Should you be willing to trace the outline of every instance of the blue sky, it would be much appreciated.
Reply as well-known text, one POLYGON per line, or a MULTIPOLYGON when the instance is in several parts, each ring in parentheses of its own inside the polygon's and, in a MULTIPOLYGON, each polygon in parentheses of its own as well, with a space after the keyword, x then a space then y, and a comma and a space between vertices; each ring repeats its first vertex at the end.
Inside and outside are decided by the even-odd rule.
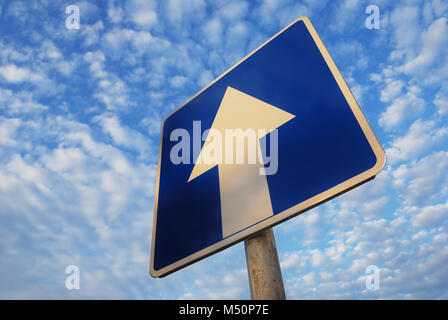
POLYGON ((293 299, 371 299, 448 298, 448 23, 448 3, 444 1, 373 1, 345 0, 337 1, 243 0, 89 1, 43 1, 0 1, 0 285, 0 298, 86 298, 131 299, 250 298, 243 245, 239 244, 163 279, 151 279, 148 273, 149 254, 160 124, 165 116, 255 48, 299 16, 309 16, 353 92, 387 153, 388 161, 385 169, 375 180, 274 228, 288 298, 293 299), (366 290, 365 270, 370 264, 380 267, 380 290, 366 290), (370 3, 380 7, 380 30, 367 30, 365 9, 370 3), (80 8, 80 30, 67 30, 65 8, 73 3, 80 8), (79 265, 81 290, 66 290, 67 265, 79 265))

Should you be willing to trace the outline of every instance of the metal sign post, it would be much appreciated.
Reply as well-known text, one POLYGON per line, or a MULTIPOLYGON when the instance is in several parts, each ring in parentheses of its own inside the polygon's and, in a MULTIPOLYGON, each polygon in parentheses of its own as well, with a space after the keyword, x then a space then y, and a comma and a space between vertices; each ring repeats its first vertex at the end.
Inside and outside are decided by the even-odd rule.
POLYGON ((245 241, 245 248, 250 287, 251 297, 254 300, 285 300, 286 298, 278 256, 276 248, 275 240, 272 228, 270 228, 256 234, 245 241))

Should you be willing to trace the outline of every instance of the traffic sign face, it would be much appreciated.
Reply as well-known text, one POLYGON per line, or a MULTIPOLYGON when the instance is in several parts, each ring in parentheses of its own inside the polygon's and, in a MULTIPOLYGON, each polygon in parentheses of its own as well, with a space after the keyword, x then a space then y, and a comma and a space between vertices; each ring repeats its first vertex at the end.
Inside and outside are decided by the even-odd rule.
POLYGON ((210 84, 167 117, 162 126, 154 214, 150 269, 150 274, 155 277, 161 277, 240 241, 259 231, 273 226, 332 198, 374 177, 385 165, 385 154, 352 94, 308 18, 304 17, 296 20, 210 84))

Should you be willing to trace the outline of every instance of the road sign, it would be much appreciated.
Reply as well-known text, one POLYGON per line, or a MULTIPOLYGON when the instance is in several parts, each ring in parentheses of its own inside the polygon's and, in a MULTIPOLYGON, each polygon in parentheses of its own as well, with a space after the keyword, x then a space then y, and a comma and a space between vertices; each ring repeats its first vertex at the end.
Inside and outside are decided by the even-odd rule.
POLYGON ((161 277, 247 238, 257 232, 273 226, 328 200, 372 178, 381 171, 385 163, 385 154, 351 92, 308 18, 303 17, 296 20, 211 83, 168 116, 162 124, 154 214, 150 274, 155 277, 161 277))

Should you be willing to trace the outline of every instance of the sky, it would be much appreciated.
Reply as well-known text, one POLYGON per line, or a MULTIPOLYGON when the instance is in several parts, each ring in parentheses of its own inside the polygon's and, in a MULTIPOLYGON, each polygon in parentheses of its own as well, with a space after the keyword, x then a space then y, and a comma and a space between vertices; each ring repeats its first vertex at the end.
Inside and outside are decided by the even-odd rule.
POLYGON ((49 1, 2 1, 0 9, 0 299, 250 299, 244 247, 241 243, 161 279, 152 279, 148 273, 160 125, 165 116, 296 18, 305 15, 309 17, 347 82, 386 152, 388 159, 385 169, 372 181, 274 228, 287 299, 448 299, 448 83, 448 5, 447 1, 275 0, 209 0, 49 1), (367 5, 377 5, 380 11, 380 29, 367 29, 365 23, 367 5), (66 267, 74 264, 80 269, 80 289, 68 290, 66 267), (68 29, 66 7, 77 5, 80 13, 80 29, 68 29), (367 269, 372 264, 379 269, 379 289, 370 290, 366 288, 367 269))

